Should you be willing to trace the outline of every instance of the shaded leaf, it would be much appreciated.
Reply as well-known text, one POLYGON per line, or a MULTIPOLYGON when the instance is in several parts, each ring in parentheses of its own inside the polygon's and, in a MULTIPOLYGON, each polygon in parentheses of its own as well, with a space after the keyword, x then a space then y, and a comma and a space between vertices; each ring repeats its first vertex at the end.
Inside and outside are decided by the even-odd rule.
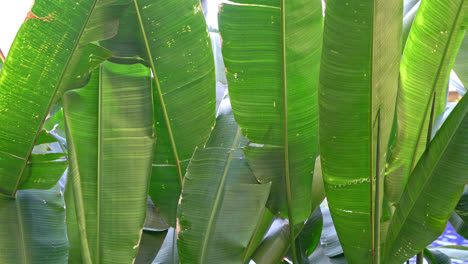
POLYGON ((58 186, 48 190, 21 190, 17 192, 16 199, 6 196, 0 195, 0 238, 0 262, 7 264, 18 264, 41 263, 47 264, 54 263, 66 263, 68 256, 68 245, 65 222, 65 208, 62 194, 58 186))
POLYGON ((146 213, 148 184, 150 175, 154 140, 153 134, 151 80, 149 69, 139 64, 127 66, 109 63, 104 63, 92 76, 89 84, 84 88, 66 93, 63 99, 63 103, 69 150, 70 170, 66 190, 68 236, 70 240, 70 263, 131 263, 137 254, 146 213))
POLYGON ((259 184, 250 170, 243 154, 242 148, 247 140, 240 135, 240 130, 234 120, 228 98, 222 102, 216 124, 205 147, 196 151, 189 165, 184 181, 184 186, 178 208, 178 245, 181 262, 186 263, 240 263, 242 259, 250 240, 265 209, 265 204, 270 192, 271 184, 259 184))

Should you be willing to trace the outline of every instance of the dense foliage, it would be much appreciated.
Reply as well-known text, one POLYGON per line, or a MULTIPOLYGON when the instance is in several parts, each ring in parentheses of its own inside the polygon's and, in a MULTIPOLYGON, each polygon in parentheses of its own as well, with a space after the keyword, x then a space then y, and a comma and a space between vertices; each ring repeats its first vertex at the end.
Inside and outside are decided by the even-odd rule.
POLYGON ((448 101, 449 94, 465 94, 463 83, 468 83, 467 45, 464 41, 468 17, 468 4, 463 0, 327 0, 281 0, 246 0, 224 1, 219 7, 219 25, 206 25, 203 6, 198 0, 37 0, 19 31, 6 59, 2 58, 0 78, 0 263, 202 263, 345 263, 400 264, 417 255, 431 263, 450 263, 450 258, 468 260, 468 248, 457 246, 427 248, 442 232, 449 220, 460 235, 468 238, 468 190, 463 191, 468 180, 468 97, 448 101))

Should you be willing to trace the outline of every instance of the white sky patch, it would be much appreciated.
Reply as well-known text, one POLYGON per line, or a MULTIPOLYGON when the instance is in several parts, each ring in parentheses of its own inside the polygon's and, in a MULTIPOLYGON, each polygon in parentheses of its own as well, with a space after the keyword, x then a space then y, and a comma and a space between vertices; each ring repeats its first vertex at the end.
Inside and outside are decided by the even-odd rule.
POLYGON ((0 3, 0 10, 2 10, 2 14, 0 17, 0 47, 6 57, 17 32, 24 20, 27 14, 31 8, 34 0, 2 0, 0 3))

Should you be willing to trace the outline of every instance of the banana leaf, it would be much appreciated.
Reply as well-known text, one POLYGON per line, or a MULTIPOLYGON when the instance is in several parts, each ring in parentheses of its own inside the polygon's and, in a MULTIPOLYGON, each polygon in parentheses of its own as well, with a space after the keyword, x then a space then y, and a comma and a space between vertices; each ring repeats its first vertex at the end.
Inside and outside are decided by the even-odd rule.
POLYGON ((438 251, 443 254, 444 254, 450 258, 459 260, 468 261, 468 247, 464 246, 454 245, 452 246, 444 246, 433 248, 428 248, 432 251, 438 251))
POLYGON ((328 1, 326 10, 323 47, 320 75, 319 98, 319 117, 320 153, 323 176, 328 204, 348 263, 380 263, 380 251, 381 235, 386 233, 381 223, 383 196, 383 180, 387 151, 393 123, 402 45, 402 21, 403 5, 402 1, 389 1, 385 0, 369 1, 357 0, 353 1, 328 1))
POLYGON ((0 241, 0 263, 9 264, 27 264, 31 263, 46 264, 60 264, 67 263, 68 253, 68 245, 65 221, 65 208, 62 191, 56 186, 49 190, 21 190, 17 192, 16 199, 5 196, 0 196, 0 241))
POLYGON ((135 16, 128 16, 134 21, 129 21, 127 25, 137 25, 129 30, 124 30, 130 34, 120 38, 125 39, 135 39, 140 41, 129 45, 134 45, 135 53, 131 56, 144 58, 144 63, 150 66, 154 77, 154 114, 157 142, 155 149, 152 174, 149 194, 162 216, 164 221, 172 227, 176 227, 176 211, 184 175, 188 164, 196 147, 202 148, 211 132, 215 119, 216 96, 214 63, 210 40, 201 6, 199 0, 185 0, 156 2, 149 0, 134 0, 134 5, 129 12, 134 12, 135 16), (131 38, 136 34, 140 35, 136 38, 131 38))
POLYGON ((165 239, 158 253, 152 263, 153 264, 179 264, 179 257, 177 247, 177 231, 173 228, 169 228, 165 239))
MULTIPOLYGON (((241 0, 224 2, 219 13, 219 28, 223 42, 222 51, 227 72, 227 77, 234 115, 243 135, 249 139, 249 144, 243 149, 248 162, 259 182, 263 183, 272 182, 272 189, 267 206, 273 212, 282 217, 288 217, 290 224, 294 225, 304 222, 312 212, 311 203, 311 190, 313 169, 318 150, 317 139, 317 106, 316 102, 322 33, 322 4, 320 0, 308 1, 301 0, 291 1, 262 1, 241 0)), ((294 242, 295 236, 293 228, 290 237, 293 247, 293 258, 296 258, 294 242)))
POLYGON ((65 0, 42 0, 35 3, 18 33, 11 47, 6 61, 0 73, 0 122, 2 126, 2 133, 0 137, 0 193, 14 197, 27 170, 27 165, 31 157, 33 148, 51 108, 65 90, 82 86, 87 82, 89 72, 107 58, 111 56, 110 52, 90 42, 112 37, 118 24, 118 16, 125 9, 126 5, 113 5, 112 0, 78 0, 71 3, 65 0))
POLYGON ((468 3, 462 0, 427 0, 422 1, 410 32, 403 55, 400 68, 401 82, 397 103, 398 129, 398 138, 394 149, 389 161, 389 167, 386 173, 385 182, 385 196, 391 202, 396 203, 400 198, 411 173, 426 147, 428 138, 430 138, 433 119, 445 109, 448 79, 458 50, 466 30, 466 25, 464 25, 465 13, 468 3))
POLYGON ((143 230, 143 232, 140 243, 138 254, 135 260, 134 264, 151 264, 155 258, 162 245, 163 244, 168 231, 167 230, 163 231, 155 231, 143 230))
POLYGON ((468 187, 465 187, 465 189, 456 206, 454 211, 452 213, 449 220, 452 225, 458 234, 462 236, 467 239, 468 239, 468 187))
POLYGON ((431 142, 416 166, 410 178, 402 196, 396 207, 388 232, 386 243, 384 264, 400 263, 421 251, 442 233, 450 216, 455 208, 468 179, 468 153, 467 149, 468 135, 468 97, 464 96, 449 116, 431 142))
POLYGON ((428 264, 450 264, 452 263, 449 257, 442 252, 436 249, 431 250, 427 249, 425 249, 424 252, 424 258, 427 260, 428 264))
POLYGON ((184 186, 178 208, 178 244, 180 260, 184 263, 241 263, 247 250, 249 242, 263 213, 270 190, 271 184, 258 184, 247 163, 243 154, 242 149, 247 140, 240 135, 240 130, 234 120, 228 97, 221 103, 220 112, 216 124, 205 147, 196 151, 189 165, 184 181, 184 186))
POLYGON ((70 171, 65 192, 67 208, 67 223, 70 246, 69 263, 131 263, 136 257, 143 229, 147 205, 147 196, 154 142, 152 110, 151 78, 149 69, 140 64, 128 65, 120 65, 106 62, 92 74, 90 82, 82 89, 67 92, 63 99, 64 113, 69 151, 70 171))

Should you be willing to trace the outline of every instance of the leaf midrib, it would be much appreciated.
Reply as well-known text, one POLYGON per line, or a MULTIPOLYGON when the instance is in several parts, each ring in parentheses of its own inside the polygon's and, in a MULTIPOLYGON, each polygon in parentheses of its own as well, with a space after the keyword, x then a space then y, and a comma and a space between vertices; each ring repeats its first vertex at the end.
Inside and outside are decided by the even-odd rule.
POLYGON ((221 196, 224 192, 224 189, 226 180, 230 167, 236 147, 239 143, 241 130, 238 128, 232 145, 227 159, 221 180, 220 184, 219 184, 215 200, 214 201, 213 209, 211 212, 210 217, 208 221, 207 229, 203 239, 200 260, 198 263, 207 263, 205 260, 206 250, 207 252, 208 241, 213 228, 214 220, 215 217, 222 199, 221 200, 221 196))
MULTIPOLYGON (((416 199, 411 205, 409 209, 407 214, 404 214, 403 220, 401 223, 400 228, 398 228, 398 232, 396 236, 395 235, 390 244, 392 247, 389 249, 393 248, 393 244, 396 239, 400 234, 403 226, 404 226, 407 221, 408 217, 413 210, 413 209, 417 202, 420 197, 420 195, 424 190, 429 181, 430 177, 431 178, 434 171, 438 166, 440 161, 447 150, 447 149, 456 133, 463 122, 467 113, 467 110, 464 110, 463 118, 461 118, 457 125, 455 129, 451 131, 456 131, 451 134, 449 139, 447 141, 448 143, 444 145, 442 151, 439 151, 437 156, 434 162, 429 163, 431 166, 429 171, 431 172, 427 173, 424 173, 428 175, 425 179, 427 180, 424 182, 420 192, 417 193, 416 199)), ((387 256, 383 256, 388 258, 388 257, 391 252, 387 252, 387 256)), ((429 148, 428 149, 427 147, 426 152, 428 152, 429 148)), ((416 193, 412 192, 413 196, 416 193)), ((443 129, 441 127, 441 129, 439 131, 443 129)), ((437 133, 436 136, 437 138, 437 133)))
POLYGON ((164 117, 165 123, 167 128, 170 141, 177 169, 179 181, 182 188, 183 185, 183 176, 182 172, 176 144, 175 141, 172 130, 172 127, 169 118, 166 107, 158 76, 149 45, 148 39, 146 35, 145 29, 138 5, 138 0, 134 0, 134 4, 136 11, 137 16, 140 29, 143 39, 149 62, 153 73, 160 104, 164 117))
POLYGON ((288 219, 290 227, 290 239, 293 263, 297 263, 297 256, 295 242, 295 237, 294 222, 292 206, 291 184, 289 162, 288 122, 288 113, 287 109, 288 105, 287 90, 287 62, 286 39, 286 7, 285 0, 281 0, 281 34, 282 56, 282 84, 283 106, 283 124, 284 156, 284 160, 286 188, 286 192, 288 208, 288 219))
MULTIPOLYGON (((450 34, 444 49, 443 55, 433 82, 431 95, 434 95, 436 87, 441 75, 441 71, 443 66, 443 63, 446 59, 451 42, 454 35, 455 28, 459 21, 461 12, 462 12, 465 0, 461 0, 459 8, 455 20, 450 31, 450 34)), ((411 166, 409 168, 409 173, 410 175, 415 165, 418 147, 423 133, 424 124, 427 118, 424 118, 421 123, 419 127, 420 127, 417 140, 416 145, 413 151, 411 166)), ((426 107, 424 113, 424 117, 428 116, 429 107, 432 96, 430 96, 426 104, 426 107)))
POLYGON ((58 91, 60 88, 70 65, 72 58, 76 51, 79 46, 79 43, 82 37, 86 27, 96 7, 98 0, 94 0, 94 2, 88 15, 83 25, 76 41, 65 66, 63 69, 62 73, 53 93, 48 105, 45 113, 42 118, 41 122, 35 136, 34 140, 33 140, 22 167, 16 184, 14 189, 12 193, 12 197, 15 198, 17 192, 26 167, 27 167, 27 163, 31 156, 33 149, 47 117, 47 113, 49 112, 51 108, 58 91))

